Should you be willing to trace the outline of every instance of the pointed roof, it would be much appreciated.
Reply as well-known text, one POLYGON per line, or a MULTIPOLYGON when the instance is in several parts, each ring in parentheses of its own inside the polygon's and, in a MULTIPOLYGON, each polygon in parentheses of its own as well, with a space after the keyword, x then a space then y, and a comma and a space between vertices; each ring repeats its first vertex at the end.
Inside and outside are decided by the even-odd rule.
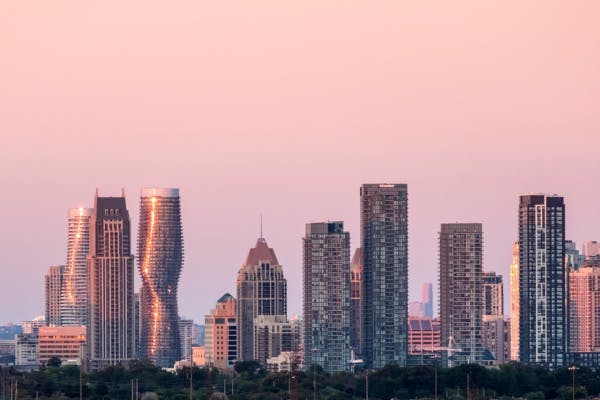
POLYGON ((231 294, 227 293, 225 293, 222 297, 217 300, 217 303, 225 303, 230 300, 235 300, 235 299, 231 294))
POLYGON ((259 265, 260 263, 265 261, 270 263, 272 265, 279 265, 277 258, 273 249, 268 246, 265 239, 261 237, 258 239, 255 247, 250 249, 245 261, 242 266, 252 266, 259 265))
POLYGON ((355 251, 351 261, 351 271, 354 272, 361 272, 362 270, 363 258, 362 252, 362 248, 358 247, 355 251))

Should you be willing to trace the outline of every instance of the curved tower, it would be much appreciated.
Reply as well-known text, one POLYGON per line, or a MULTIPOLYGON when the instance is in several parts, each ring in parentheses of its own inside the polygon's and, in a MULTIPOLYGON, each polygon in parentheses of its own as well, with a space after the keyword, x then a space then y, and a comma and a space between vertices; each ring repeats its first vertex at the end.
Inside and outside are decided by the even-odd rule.
POLYGON ((87 258, 90 247, 90 222, 94 210, 90 208, 71 208, 68 212, 68 252, 61 296, 61 325, 65 325, 78 326, 87 324, 87 304, 88 300, 87 291, 87 258))
POLYGON ((179 190, 170 188, 146 188, 142 190, 140 204, 140 220, 138 240, 138 263, 142 281, 140 292, 140 356, 148 359, 160 367, 173 367, 174 363, 181 359, 181 353, 177 296, 178 285, 183 259, 183 244, 179 190))

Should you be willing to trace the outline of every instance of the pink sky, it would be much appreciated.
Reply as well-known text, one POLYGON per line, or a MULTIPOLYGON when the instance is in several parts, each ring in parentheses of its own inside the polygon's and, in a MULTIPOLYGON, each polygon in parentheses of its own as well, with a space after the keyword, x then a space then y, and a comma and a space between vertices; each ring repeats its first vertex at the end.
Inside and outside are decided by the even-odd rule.
POLYGON ((91 206, 96 186, 102 195, 117 195, 124 186, 136 230, 140 187, 171 186, 181 188, 186 257, 180 289, 180 312, 199 321, 225 291, 235 295, 236 272, 259 233, 259 213, 263 213, 266 239, 275 249, 289 282, 289 314, 301 311, 301 240, 306 222, 342 219, 351 233, 353 248, 359 244, 359 185, 364 182, 396 182, 409 184, 410 279, 411 299, 417 299, 422 281, 437 281, 437 234, 440 222, 483 222, 485 234, 485 268, 507 275, 515 233, 518 194, 539 190, 566 196, 568 238, 575 240, 600 239, 600 23, 599 1, 462 1, 444 2, 422 1, 136 1, 99 3, 56 1, 0 1, 0 208, 3 212, 0 234, 0 323, 30 318, 43 313, 43 275, 48 265, 65 263, 67 207, 91 206))

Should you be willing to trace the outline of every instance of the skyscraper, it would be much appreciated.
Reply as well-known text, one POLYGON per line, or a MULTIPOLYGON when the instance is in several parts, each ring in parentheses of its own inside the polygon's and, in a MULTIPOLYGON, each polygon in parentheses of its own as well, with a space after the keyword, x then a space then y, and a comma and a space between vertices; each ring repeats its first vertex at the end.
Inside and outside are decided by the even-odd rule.
POLYGON ((362 277, 363 272, 362 259, 362 249, 358 247, 355 251, 351 261, 350 282, 350 345, 357 355, 361 355, 362 353, 363 330, 362 303, 363 284, 362 277))
POLYGON ((432 283, 427 282, 422 284, 421 293, 421 300, 423 307, 424 315, 429 318, 433 318, 433 294, 432 283))
POLYGON ((71 208, 68 212, 67 247, 67 259, 64 279, 61 297, 61 325, 72 326, 79 326, 86 325, 88 312, 87 307, 88 303, 87 288, 87 257, 89 253, 90 243, 90 221, 94 210, 89 208, 71 208))
POLYGON ((494 272, 483 272, 483 279, 484 307, 483 315, 503 317, 503 303, 504 299, 503 294, 503 280, 501 275, 498 275, 494 272))
POLYGON ((51 266, 49 267, 45 276, 45 320, 47 325, 52 326, 59 326, 61 323, 60 307, 61 293, 64 282, 64 276, 65 266, 61 265, 57 266, 51 266))
POLYGON ((140 343, 141 356, 147 358, 159 367, 173 367, 174 363, 181 359, 178 306, 177 300, 178 286, 183 260, 183 241, 179 190, 172 188, 146 188, 141 191, 140 208, 140 220, 138 238, 138 264, 142 282, 140 293, 140 312, 141 316, 140 343))
POLYGON ((322 223, 310 223, 306 225, 306 234, 303 240, 303 304, 304 326, 304 360, 306 367, 317 363, 327 372, 344 371, 349 370, 350 350, 350 234, 344 230, 342 221, 322 223))
POLYGON ((537 194, 535 195, 521 195, 519 207, 519 273, 520 317, 519 321, 520 339, 520 362, 542 366, 554 369, 565 364, 567 328, 566 319, 566 298, 565 239, 565 207, 563 197, 537 194))
POLYGON ((255 247, 250 250, 238 273, 237 284, 237 321, 238 327, 237 336, 238 344, 237 348, 239 361, 245 361, 254 359, 254 319, 260 315, 276 315, 287 316, 287 283, 284 277, 282 267, 279 263, 273 249, 269 248, 265 239, 261 237, 257 242, 255 247))
POLYGON ((600 258, 595 258, 591 257, 584 262, 583 266, 576 271, 570 271, 569 276, 569 326, 570 352, 600 352, 600 258))
POLYGON ((406 184, 363 184, 360 191, 361 202, 361 246, 363 254, 363 294, 364 338, 363 357, 369 368, 381 368, 388 364, 406 365, 408 340, 407 332, 408 296, 408 197, 406 184))
POLYGON ((131 252, 131 233, 129 216, 124 195, 120 197, 99 197, 96 192, 94 211, 91 221, 90 252, 88 259, 88 290, 89 314, 87 340, 92 367, 97 368, 120 363, 135 358, 135 324, 133 299, 134 287, 134 261, 131 252))
POLYGON ((179 321, 180 345, 181 345, 181 359, 189 361, 192 354, 193 323, 193 319, 188 319, 180 318, 179 321))
POLYGON ((512 260, 510 266, 511 303, 510 330, 510 360, 515 361, 519 361, 519 318, 520 320, 519 311, 519 304, 520 300, 519 291, 519 242, 514 242, 512 249, 512 260))
POLYGON ((455 223, 441 225, 439 252, 440 268, 439 285, 441 332, 441 341, 443 346, 448 345, 450 336, 454 339, 455 346, 463 350, 455 353, 448 365, 453 366, 468 363, 481 363, 483 354, 482 322, 483 308, 483 283, 482 278, 483 248, 482 225, 478 223, 455 223))

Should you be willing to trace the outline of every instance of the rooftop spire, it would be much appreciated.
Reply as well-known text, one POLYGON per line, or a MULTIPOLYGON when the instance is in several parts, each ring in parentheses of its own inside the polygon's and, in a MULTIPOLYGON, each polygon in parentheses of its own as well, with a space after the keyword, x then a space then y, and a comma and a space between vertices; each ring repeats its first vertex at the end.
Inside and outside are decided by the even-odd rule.
POLYGON ((263 239, 263 224, 262 213, 260 213, 260 239, 263 239))

